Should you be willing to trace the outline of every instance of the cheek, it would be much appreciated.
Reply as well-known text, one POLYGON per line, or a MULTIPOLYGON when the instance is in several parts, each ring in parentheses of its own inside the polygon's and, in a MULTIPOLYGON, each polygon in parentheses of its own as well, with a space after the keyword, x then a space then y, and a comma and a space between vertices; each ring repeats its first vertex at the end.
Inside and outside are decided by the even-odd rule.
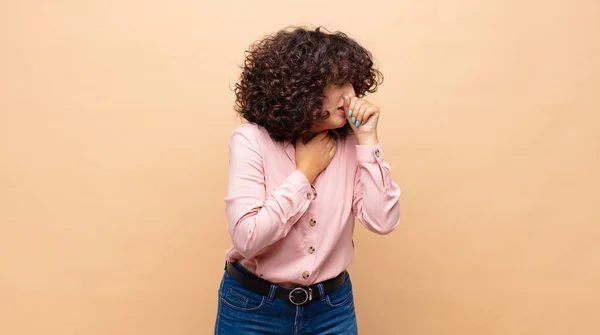
POLYGON ((322 110, 325 111, 330 111, 331 113, 334 104, 328 101, 324 102, 323 101, 322 110))

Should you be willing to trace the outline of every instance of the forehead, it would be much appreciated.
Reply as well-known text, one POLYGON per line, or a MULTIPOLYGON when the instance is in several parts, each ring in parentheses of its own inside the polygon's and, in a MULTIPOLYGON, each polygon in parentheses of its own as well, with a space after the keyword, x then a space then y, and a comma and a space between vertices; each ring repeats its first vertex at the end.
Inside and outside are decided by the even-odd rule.
POLYGON ((336 92, 342 90, 344 85, 342 84, 333 83, 329 83, 325 86, 324 91, 324 93, 327 94, 331 94, 336 92))

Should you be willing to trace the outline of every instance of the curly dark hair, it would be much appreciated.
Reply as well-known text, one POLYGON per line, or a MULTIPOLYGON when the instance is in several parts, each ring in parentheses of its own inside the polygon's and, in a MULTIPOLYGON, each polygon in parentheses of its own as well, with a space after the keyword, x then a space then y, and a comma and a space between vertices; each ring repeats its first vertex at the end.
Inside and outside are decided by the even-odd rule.
MULTIPOLYGON (((321 27, 311 30, 305 28, 289 27, 254 43, 245 53, 245 57, 239 82, 235 84, 236 111, 242 118, 265 128, 273 139, 277 141, 292 140, 311 129, 314 120, 321 120, 329 118, 329 112, 321 110, 325 87, 329 84, 340 85, 351 82, 358 97, 364 96, 368 92, 372 94, 383 81, 383 75, 379 70, 375 69, 372 54, 344 33, 340 32, 330 33, 324 32, 321 27)), ((335 130, 341 137, 352 130, 347 122, 344 127, 335 130)))

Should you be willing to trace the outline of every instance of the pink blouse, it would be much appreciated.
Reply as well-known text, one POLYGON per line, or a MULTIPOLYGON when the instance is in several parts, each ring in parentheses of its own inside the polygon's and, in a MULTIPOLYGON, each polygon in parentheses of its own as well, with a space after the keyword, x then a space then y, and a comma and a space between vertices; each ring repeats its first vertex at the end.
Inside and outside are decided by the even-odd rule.
POLYGON ((337 140, 337 150, 331 162, 314 181, 312 186, 303 173, 296 169, 294 144, 288 141, 280 142, 274 141, 264 128, 251 123, 244 123, 233 131, 229 144, 230 156, 230 165, 227 195, 225 199, 229 231, 233 244, 226 252, 226 261, 237 261, 257 275, 271 282, 286 285, 309 285, 335 277, 349 266, 353 258, 354 248, 353 235, 356 217, 366 229, 378 234, 388 234, 399 224, 400 214, 399 198, 401 189, 391 178, 390 167, 385 160, 381 145, 358 145, 356 137, 352 134, 337 140))

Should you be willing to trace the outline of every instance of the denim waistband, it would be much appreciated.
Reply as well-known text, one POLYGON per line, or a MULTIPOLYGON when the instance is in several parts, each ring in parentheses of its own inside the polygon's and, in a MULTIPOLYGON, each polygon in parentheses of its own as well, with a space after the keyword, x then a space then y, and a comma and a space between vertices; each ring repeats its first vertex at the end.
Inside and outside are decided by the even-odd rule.
POLYGON ((262 278, 259 277, 249 270, 247 269, 238 262, 237 261, 235 262, 231 262, 232 265, 237 269, 247 275, 253 278, 261 281, 268 282, 262 278))

